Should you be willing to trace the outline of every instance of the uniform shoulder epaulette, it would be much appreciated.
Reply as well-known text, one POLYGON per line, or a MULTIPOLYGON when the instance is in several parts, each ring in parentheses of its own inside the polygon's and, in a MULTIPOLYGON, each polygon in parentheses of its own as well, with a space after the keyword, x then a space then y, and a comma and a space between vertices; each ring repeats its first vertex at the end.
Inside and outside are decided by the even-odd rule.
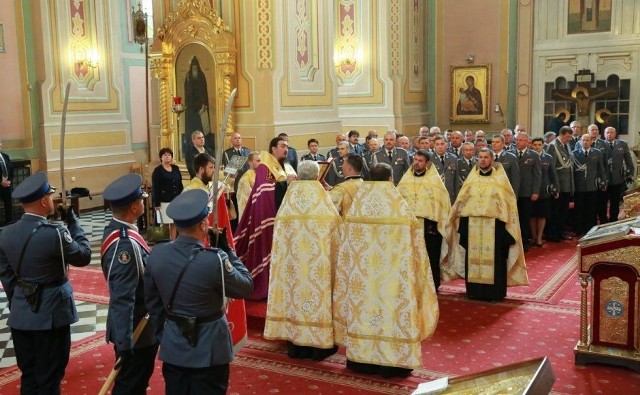
POLYGON ((119 230, 119 235, 120 239, 129 238, 128 232, 128 228, 126 227, 121 227, 119 230))

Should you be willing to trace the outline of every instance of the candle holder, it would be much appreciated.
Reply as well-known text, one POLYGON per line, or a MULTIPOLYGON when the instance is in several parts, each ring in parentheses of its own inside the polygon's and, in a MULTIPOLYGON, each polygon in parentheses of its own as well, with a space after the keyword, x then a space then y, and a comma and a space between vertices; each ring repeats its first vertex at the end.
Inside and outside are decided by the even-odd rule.
POLYGON ((180 137, 180 118, 181 114, 185 111, 185 107, 181 104, 182 98, 180 97, 173 97, 172 112, 176 114, 177 130, 177 134, 179 138, 182 143, 180 149, 181 147, 181 157, 185 154, 186 147, 184 143, 184 137, 180 137))

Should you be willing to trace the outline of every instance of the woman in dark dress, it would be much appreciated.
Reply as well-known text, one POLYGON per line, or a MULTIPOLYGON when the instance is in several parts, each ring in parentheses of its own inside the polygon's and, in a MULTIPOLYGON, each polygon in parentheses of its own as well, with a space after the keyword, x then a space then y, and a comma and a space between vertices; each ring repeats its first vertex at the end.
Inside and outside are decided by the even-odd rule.
POLYGON ((166 209, 171 201, 182 192, 183 188, 182 177, 179 167, 172 163, 173 159, 173 151, 169 148, 162 148, 159 153, 161 164, 155 168, 152 174, 153 198, 153 204, 155 209, 160 212, 160 216, 162 224, 169 224, 171 240, 176 238, 177 234, 172 219, 166 215, 166 209))

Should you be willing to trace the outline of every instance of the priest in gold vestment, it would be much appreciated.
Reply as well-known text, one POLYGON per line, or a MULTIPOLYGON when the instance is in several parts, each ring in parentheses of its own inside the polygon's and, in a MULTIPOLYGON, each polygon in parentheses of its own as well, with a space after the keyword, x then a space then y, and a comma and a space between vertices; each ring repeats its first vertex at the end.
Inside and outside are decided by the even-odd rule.
POLYGON ((467 296, 471 299, 494 301, 503 299, 506 295, 507 286, 529 285, 520 230, 516 199, 506 174, 500 163, 493 163, 493 153, 484 147, 478 153, 478 162, 465 181, 451 210, 449 221, 451 228, 449 236, 450 253, 442 267, 444 278, 448 279, 465 276, 467 296))
POLYGON ((363 181, 361 174, 363 166, 363 162, 362 157, 356 154, 348 154, 344 160, 342 167, 343 175, 345 179, 344 181, 336 185, 329 191, 329 195, 338 212, 343 216, 348 212, 356 192, 363 181))
POLYGON ((422 366, 421 342, 433 334, 438 321, 439 309, 424 241, 422 223, 416 219, 409 206, 398 192, 390 180, 391 168, 388 164, 378 164, 371 169, 371 181, 363 182, 356 194, 342 226, 342 238, 336 268, 333 299, 335 339, 336 343, 346 347, 347 367, 359 372, 380 374, 384 377, 406 377, 412 369, 422 366))
POLYGON ((295 358, 309 358, 320 360, 338 351, 334 344, 332 317, 332 281, 338 247, 340 241, 339 230, 342 220, 322 184, 318 180, 319 166, 316 161, 304 160, 298 166, 299 181, 295 181, 290 184, 275 219, 273 244, 271 254, 271 267, 266 319, 263 338, 272 339, 287 340, 289 356, 295 358))
POLYGON ((429 161, 429 155, 427 151, 419 150, 414 154, 412 166, 405 174, 398 184, 397 189, 409 205, 414 215, 424 223, 424 229, 425 241, 436 291, 440 285, 440 262, 448 253, 447 235, 448 219, 451 206, 449 194, 436 168, 429 161))

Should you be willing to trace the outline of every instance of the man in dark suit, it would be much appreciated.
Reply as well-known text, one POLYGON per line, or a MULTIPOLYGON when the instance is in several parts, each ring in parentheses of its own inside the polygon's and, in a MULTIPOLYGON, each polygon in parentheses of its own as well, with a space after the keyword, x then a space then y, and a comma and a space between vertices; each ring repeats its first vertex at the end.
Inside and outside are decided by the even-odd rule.
POLYGON ((396 135, 395 131, 387 131, 384 136, 384 144, 382 148, 376 152, 373 156, 372 162, 374 166, 379 163, 386 163, 392 167, 393 182, 396 186, 404 174, 410 166, 408 153, 403 149, 395 146, 396 140, 396 135))
MULTIPOLYGON (((289 145, 288 148, 287 155, 286 159, 293 168, 296 172, 297 171, 298 161, 298 157, 296 149, 289 145)), ((277 136, 288 142, 288 135, 285 133, 281 133, 277 136)))
POLYGON ((591 137, 588 133, 581 136, 581 148, 574 150, 573 153, 575 160, 574 176, 575 190, 575 209, 576 233, 580 235, 585 233, 591 229, 597 222, 596 202, 598 190, 604 190, 607 184, 607 180, 604 165, 603 154, 597 149, 591 147, 592 141, 591 137))
POLYGON ((135 174, 128 174, 117 179, 108 185, 103 194, 104 200, 109 202, 114 216, 104 229, 101 251, 101 263, 103 272, 109 291, 109 304, 106 335, 107 341, 113 343, 116 359, 121 358, 120 372, 116 379, 112 394, 144 394, 154 369, 154 362, 158 347, 153 324, 147 323, 137 340, 133 340, 134 332, 147 312, 145 305, 144 288, 142 277, 151 251, 133 223, 145 212, 144 201, 147 193, 141 190, 142 176, 135 174))
MULTIPOLYGON (((520 177, 518 163, 516 156, 511 151, 507 151, 505 147, 505 142, 504 135, 496 135, 492 137, 491 145, 494 155, 494 160, 501 163, 505 171, 516 196, 518 193, 520 185, 520 177)), ((510 130, 507 129, 510 134, 510 130)))
POLYGON ((157 336, 162 341, 159 359, 163 361, 163 372, 166 394, 175 394, 185 392, 203 394, 225 394, 229 379, 229 363, 234 359, 229 324, 225 315, 226 298, 244 298, 251 294, 253 287, 251 274, 228 245, 225 233, 217 236, 218 248, 204 248, 203 240, 209 236, 207 216, 208 194, 198 189, 184 192, 172 201, 167 210, 167 215, 173 219, 179 234, 176 240, 156 246, 150 256, 144 275, 146 304, 157 336))
POLYGON ((300 161, 309 160, 318 162, 322 161, 326 161, 326 157, 323 155, 318 153, 319 143, 317 139, 313 138, 308 140, 307 145, 308 145, 309 153, 302 156, 300 161))
POLYGON ((527 148, 529 143, 529 135, 525 132, 520 132, 516 138, 516 154, 518 158, 518 165, 520 177, 520 184, 519 189, 516 194, 521 232, 525 253, 528 249, 528 245, 532 242, 530 222, 533 204, 539 198, 541 182, 541 168, 540 155, 527 148))
POLYGON ((0 233, 0 278, 8 300, 9 317, 6 324, 11 330, 17 364, 22 373, 20 392, 24 394, 60 394, 60 386, 69 358, 71 336, 69 325, 79 320, 74 300, 72 287, 68 279, 68 265, 87 266, 91 259, 90 243, 72 210, 61 210, 67 225, 49 223, 46 218, 55 212, 52 196, 56 189, 49 185, 45 172, 38 172, 21 182, 13 193, 13 197, 20 200, 25 212, 21 219, 4 227, 0 233))
POLYGON ((633 174, 634 165, 628 145, 625 141, 617 139, 617 132, 615 128, 611 127, 607 127, 604 132, 606 141, 605 145, 606 155, 606 163, 605 167, 608 175, 607 199, 605 205, 609 202, 609 222, 618 221, 619 208, 622 198, 622 194, 626 188, 626 182, 633 174))
POLYGON ((359 132, 355 130, 351 130, 348 134, 349 148, 351 153, 356 153, 354 154, 362 155, 365 150, 365 149, 364 145, 359 143, 359 132))
POLYGON ((191 178, 195 177, 196 173, 196 169, 194 167, 193 161, 198 154, 202 153, 206 153, 213 156, 213 149, 205 145, 205 137, 202 131, 196 130, 191 134, 192 144, 188 151, 188 155, 185 156, 185 160, 187 169, 191 178))
MULTIPOLYGON (((248 157, 251 152, 249 148, 242 146, 242 138, 239 132, 234 132, 231 137, 231 141, 232 147, 224 151, 222 160, 225 168, 233 156, 237 156, 248 157)), ((245 171, 248 169, 248 164, 246 161, 243 167, 238 170, 245 171)))
MULTIPOLYGON (((5 152, 0 152, 0 197, 2 199, 4 210, 4 224, 8 223, 12 221, 12 196, 11 198, 13 175, 13 167, 9 157, 5 152)), ((0 139, 0 151, 2 150, 2 142, 0 139)))

